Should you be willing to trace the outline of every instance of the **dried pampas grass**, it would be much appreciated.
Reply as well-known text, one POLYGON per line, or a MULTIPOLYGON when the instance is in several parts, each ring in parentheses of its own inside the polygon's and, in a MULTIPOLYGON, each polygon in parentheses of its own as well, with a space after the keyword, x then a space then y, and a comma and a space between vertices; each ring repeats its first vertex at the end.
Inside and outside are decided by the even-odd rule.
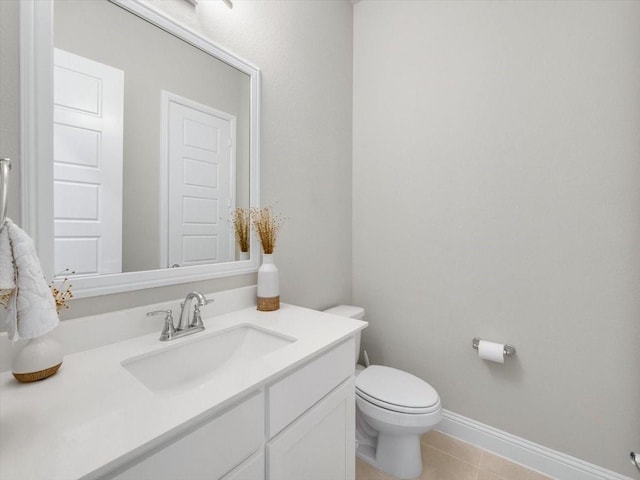
POLYGON ((234 210, 232 220, 235 232, 237 242, 241 252, 249 252, 250 238, 251 211, 247 208, 238 207, 234 210))
POLYGON ((273 213, 271 207, 268 206, 263 208, 255 208, 251 209, 251 218, 253 226, 259 237, 265 254, 273 254, 275 247, 277 234, 283 222, 284 218, 280 215, 273 213))

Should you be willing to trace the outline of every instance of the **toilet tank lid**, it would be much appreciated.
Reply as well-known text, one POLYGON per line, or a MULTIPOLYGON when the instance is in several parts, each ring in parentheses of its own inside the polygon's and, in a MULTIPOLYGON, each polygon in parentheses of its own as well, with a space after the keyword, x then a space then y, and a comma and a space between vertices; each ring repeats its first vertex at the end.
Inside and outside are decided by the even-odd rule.
POLYGON ((345 317, 362 320, 364 316, 365 311, 362 307, 347 305, 339 305, 328 309, 324 312, 345 317))

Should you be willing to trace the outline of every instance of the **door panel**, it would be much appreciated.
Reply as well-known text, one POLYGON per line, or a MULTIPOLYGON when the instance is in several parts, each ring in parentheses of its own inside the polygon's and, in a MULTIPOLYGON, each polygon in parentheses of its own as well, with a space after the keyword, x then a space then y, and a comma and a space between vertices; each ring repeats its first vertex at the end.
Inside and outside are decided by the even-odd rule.
POLYGON ((54 56, 54 184, 55 273, 69 269, 79 275, 122 272, 122 184, 124 72, 113 67, 55 48, 54 56))
POLYGON ((164 92, 167 103, 168 179, 168 265, 178 265, 183 266, 230 261, 234 259, 234 243, 229 222, 230 209, 234 206, 234 169, 235 117, 198 103, 164 92))

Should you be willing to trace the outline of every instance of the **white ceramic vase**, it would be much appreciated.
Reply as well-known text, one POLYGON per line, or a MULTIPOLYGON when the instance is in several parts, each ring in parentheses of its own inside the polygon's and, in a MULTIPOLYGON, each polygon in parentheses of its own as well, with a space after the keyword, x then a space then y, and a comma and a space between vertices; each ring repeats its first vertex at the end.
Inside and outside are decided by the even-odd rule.
POLYGON ((27 340, 24 344, 17 346, 12 355, 12 371, 15 378, 21 382, 31 382, 41 380, 55 374, 60 367, 63 361, 63 350, 61 344, 56 340, 46 335, 27 340))
POLYGON ((245 252, 241 251, 239 254, 239 260, 241 261, 245 261, 250 259, 250 255, 249 252, 245 252))
POLYGON ((279 309, 279 271, 273 260, 273 254, 264 254, 262 264, 258 270, 257 289, 257 309, 261 311, 271 311, 279 309))

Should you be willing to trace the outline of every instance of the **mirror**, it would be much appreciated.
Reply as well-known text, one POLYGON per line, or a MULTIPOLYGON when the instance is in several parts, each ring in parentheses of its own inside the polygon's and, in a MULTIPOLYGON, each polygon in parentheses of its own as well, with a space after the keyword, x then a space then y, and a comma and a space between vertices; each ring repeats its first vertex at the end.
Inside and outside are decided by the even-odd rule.
MULTIPOLYGON (((22 8, 21 17, 49 18, 52 36, 35 29, 30 34, 34 45, 44 45, 49 37, 49 95, 38 94, 37 103, 51 102, 48 126, 43 122, 31 138, 49 148, 48 153, 31 159, 30 179, 47 188, 25 198, 27 219, 22 224, 32 226, 47 275, 72 270, 75 295, 80 297, 256 271, 258 251, 255 238, 247 255, 239 251, 230 219, 235 207, 258 207, 258 134, 259 70, 135 0, 55 0, 28 2, 31 8, 22 8)), ((32 58, 35 69, 47 69, 43 58, 32 58)))

